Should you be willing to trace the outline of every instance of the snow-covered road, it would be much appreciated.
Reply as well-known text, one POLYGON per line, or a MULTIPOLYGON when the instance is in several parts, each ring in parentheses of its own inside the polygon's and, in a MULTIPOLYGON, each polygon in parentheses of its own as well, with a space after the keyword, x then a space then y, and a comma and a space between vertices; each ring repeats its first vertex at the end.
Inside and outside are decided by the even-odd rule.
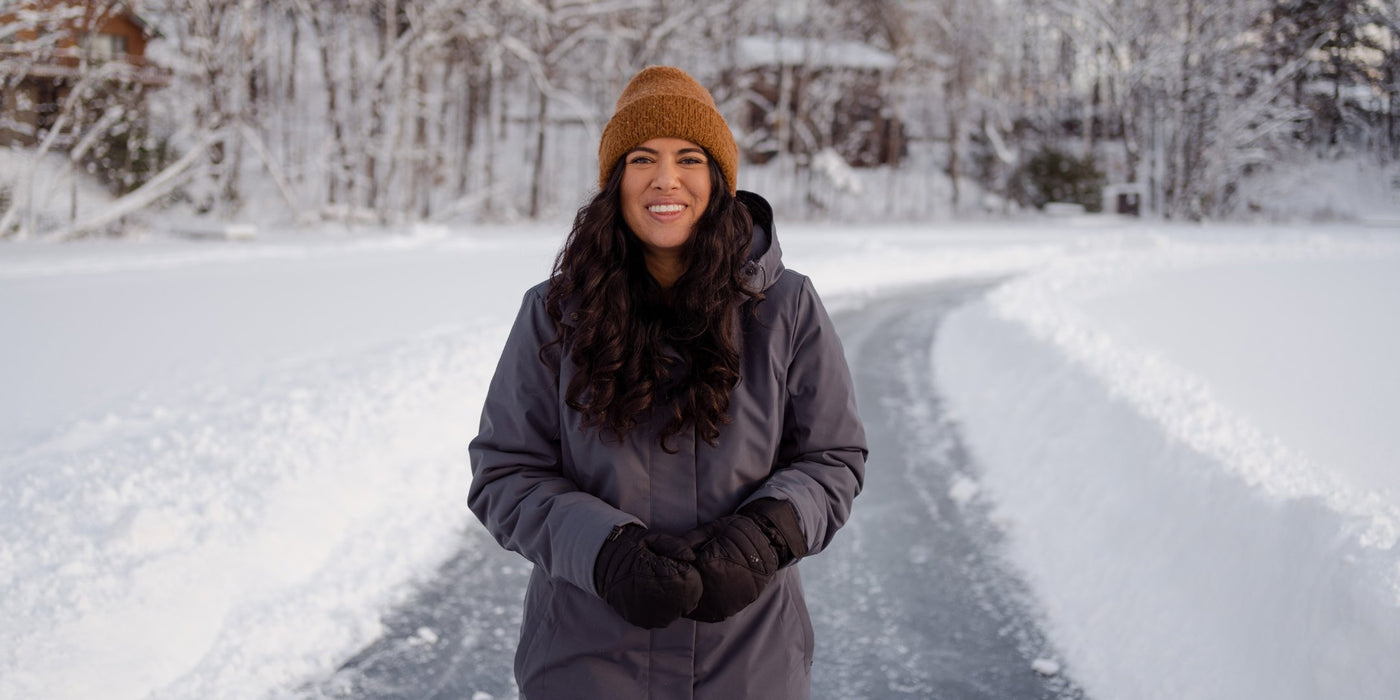
POLYGON ((953 700, 982 700, 1084 697, 1064 675, 1045 676, 1034 669, 1054 670, 1061 662, 1040 628, 1039 607, 1004 558, 1000 535, 974 485, 979 474, 936 392, 929 355, 939 326, 948 311, 983 293, 993 281, 961 281, 897 292, 835 316, 857 384, 859 405, 869 433, 871 452, 866 484, 847 525, 827 552, 803 564, 818 646, 814 667, 814 698, 943 698, 953 700))

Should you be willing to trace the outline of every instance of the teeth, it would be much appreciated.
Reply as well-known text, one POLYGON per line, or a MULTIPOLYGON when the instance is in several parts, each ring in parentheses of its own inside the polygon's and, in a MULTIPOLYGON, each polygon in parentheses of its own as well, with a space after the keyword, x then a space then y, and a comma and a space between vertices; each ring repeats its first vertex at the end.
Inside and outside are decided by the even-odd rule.
POLYGON ((655 205, 648 207, 649 211, 656 213, 673 213, 678 212, 684 209, 684 205, 676 204, 669 204, 665 205, 655 205))

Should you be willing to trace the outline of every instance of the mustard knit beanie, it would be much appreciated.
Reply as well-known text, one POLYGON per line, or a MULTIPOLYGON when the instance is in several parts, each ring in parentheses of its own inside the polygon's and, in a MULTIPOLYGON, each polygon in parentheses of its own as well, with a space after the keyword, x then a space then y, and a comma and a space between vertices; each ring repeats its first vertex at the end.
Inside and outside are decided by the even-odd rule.
POLYGON ((616 103, 615 113, 604 130, 599 148, 600 188, 605 185, 617 161, 624 153, 652 138, 665 137, 683 138, 702 146, 717 163, 724 175, 730 194, 737 191, 738 150, 731 131, 718 111, 712 95, 692 77, 676 67, 653 66, 644 69, 631 79, 616 103))

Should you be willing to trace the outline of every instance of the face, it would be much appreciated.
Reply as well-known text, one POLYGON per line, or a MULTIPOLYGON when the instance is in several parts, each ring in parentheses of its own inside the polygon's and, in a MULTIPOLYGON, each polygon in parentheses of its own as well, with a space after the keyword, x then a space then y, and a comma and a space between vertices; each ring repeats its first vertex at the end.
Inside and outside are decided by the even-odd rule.
POLYGON ((712 186, 707 156, 699 145, 684 139, 661 137, 646 141, 624 155, 620 197, 624 220, 643 246, 648 267, 663 285, 673 280, 683 271, 682 253, 708 203, 712 186))

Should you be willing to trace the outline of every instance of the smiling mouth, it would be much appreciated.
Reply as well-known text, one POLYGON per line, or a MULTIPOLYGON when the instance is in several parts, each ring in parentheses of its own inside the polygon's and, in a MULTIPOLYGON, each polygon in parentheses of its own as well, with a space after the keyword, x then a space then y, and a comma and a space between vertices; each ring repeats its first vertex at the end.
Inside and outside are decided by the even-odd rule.
POLYGON ((677 213, 685 209, 685 205, 679 204, 660 204, 647 207, 650 212, 658 214, 668 214, 677 213))

